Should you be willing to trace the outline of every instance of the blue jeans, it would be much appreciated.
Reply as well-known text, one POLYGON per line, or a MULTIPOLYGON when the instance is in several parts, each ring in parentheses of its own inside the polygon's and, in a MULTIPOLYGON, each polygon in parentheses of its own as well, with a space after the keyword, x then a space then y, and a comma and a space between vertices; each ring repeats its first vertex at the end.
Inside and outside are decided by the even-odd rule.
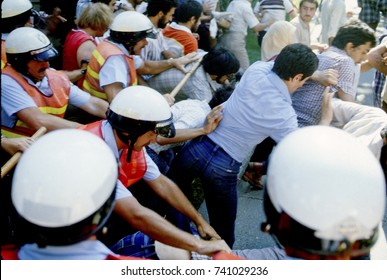
POLYGON ((110 248, 114 253, 126 256, 130 256, 142 258, 153 259, 158 259, 155 250, 154 240, 150 238, 150 237, 139 231, 135 233, 127 236, 126 236, 118 241, 117 243, 110 247, 110 248))
POLYGON ((237 191, 238 175, 240 170, 241 164, 228 155, 225 151, 206 136, 201 136, 186 143, 177 155, 172 164, 171 171, 169 175, 183 191, 189 198, 190 188, 191 184, 194 178, 199 177, 202 183, 206 205, 211 225, 217 232, 227 243, 231 248, 235 240, 235 234, 234 234, 237 209, 237 191))

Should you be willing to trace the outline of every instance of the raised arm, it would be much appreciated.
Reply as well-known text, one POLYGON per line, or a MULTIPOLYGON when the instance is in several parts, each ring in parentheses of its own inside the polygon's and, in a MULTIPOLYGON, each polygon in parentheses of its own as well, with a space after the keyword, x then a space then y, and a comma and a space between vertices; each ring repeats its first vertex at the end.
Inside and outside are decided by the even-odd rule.
POLYGON ((204 125, 200 128, 184 129, 176 129, 176 136, 172 138, 167 138, 159 136, 157 138, 157 143, 160 145, 172 144, 186 141, 193 138, 203 135, 207 135, 216 129, 223 117, 222 112, 223 108, 220 104, 212 109, 210 113, 206 116, 206 120, 204 125))

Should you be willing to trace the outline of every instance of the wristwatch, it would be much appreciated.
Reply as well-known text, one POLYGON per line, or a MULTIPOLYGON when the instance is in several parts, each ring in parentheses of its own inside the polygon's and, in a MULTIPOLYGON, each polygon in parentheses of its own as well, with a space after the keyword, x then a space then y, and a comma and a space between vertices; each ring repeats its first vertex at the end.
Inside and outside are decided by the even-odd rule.
POLYGON ((81 69, 81 74, 84 75, 86 74, 87 69, 81 69))

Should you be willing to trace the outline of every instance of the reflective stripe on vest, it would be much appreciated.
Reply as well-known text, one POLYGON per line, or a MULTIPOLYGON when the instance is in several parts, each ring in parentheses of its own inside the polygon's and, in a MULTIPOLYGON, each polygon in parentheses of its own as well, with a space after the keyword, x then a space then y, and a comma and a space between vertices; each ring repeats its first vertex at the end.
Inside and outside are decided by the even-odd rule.
POLYGON ((14 130, 14 129, 3 126, 1 126, 1 134, 8 138, 12 138, 27 137, 31 137, 34 133, 34 131, 28 128, 18 127, 18 130, 14 130))
POLYGON ((92 56, 88 65, 86 75, 82 86, 84 90, 97 97, 102 99, 107 100, 107 96, 105 92, 101 90, 100 86, 99 75, 101 69, 109 57, 115 55, 123 56, 125 59, 128 65, 130 82, 129 86, 137 85, 137 75, 133 59, 131 56, 126 55, 115 45, 106 41, 102 41, 92 53, 92 56))
MULTIPOLYGON (((129 164, 126 160, 128 152, 128 148, 123 149, 119 159, 119 179, 124 186, 128 187, 132 185, 141 179, 142 179, 147 169, 147 166, 144 151, 142 150, 139 152, 132 150, 131 160, 129 164)), ((88 131, 99 137, 103 140, 102 129, 102 120, 89 124, 84 125, 79 128, 83 130, 88 131)))
MULTIPOLYGON (((8 75, 16 81, 28 94, 34 101, 38 108, 43 113, 48 114, 63 118, 67 109, 70 90, 70 82, 68 78, 64 73, 51 69, 46 69, 46 77, 52 92, 52 96, 46 96, 34 86, 28 83, 28 81, 20 74, 9 65, 2 70, 2 74, 8 75)), ((30 129, 25 123, 20 120, 18 120, 13 128, 4 129, 2 128, 2 133, 7 137, 14 138, 24 136, 32 136, 35 131, 30 129)))
POLYGON ((2 71, 5 66, 7 62, 6 54, 5 49, 5 40, 2 40, 1 43, 1 69, 2 71))

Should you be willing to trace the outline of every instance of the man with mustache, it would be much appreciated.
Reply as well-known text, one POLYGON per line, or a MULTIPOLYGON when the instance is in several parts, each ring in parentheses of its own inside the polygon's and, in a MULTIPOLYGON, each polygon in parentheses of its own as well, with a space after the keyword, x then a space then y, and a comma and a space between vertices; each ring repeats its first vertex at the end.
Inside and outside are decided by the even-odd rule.
POLYGON ((2 134, 9 138, 24 136, 30 136, 43 125, 49 131, 64 128, 79 128, 81 124, 63 118, 69 104, 79 108, 88 113, 103 119, 108 106, 106 101, 91 96, 70 82, 67 75, 50 67, 50 60, 56 57, 58 53, 44 33, 31 27, 21 27, 11 32, 6 41, 5 47, 8 63, 2 71, 1 96, 2 94, 1 113, 2 134))

